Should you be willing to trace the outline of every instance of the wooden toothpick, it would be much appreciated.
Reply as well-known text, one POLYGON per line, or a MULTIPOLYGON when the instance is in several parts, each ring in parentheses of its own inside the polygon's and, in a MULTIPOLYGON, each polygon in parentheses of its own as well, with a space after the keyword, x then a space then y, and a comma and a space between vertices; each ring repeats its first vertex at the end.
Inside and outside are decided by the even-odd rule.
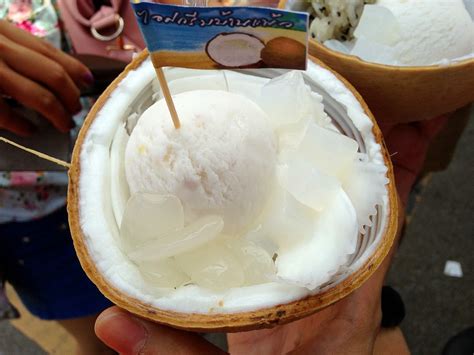
POLYGON ((49 161, 64 167, 68 169, 71 167, 71 164, 67 162, 61 160, 35 150, 26 147, 0 136, 0 141, 2 141, 8 144, 25 151, 29 153, 37 156, 42 159, 49 161))
MULTIPOLYGON (((150 56, 158 78, 159 82, 161 88, 167 105, 174 125, 175 129, 179 129, 181 126, 180 122, 173 100, 164 74, 161 65, 155 59, 152 52, 150 52, 150 56)), ((131 0, 135 3, 140 3, 140 0, 131 0)))
POLYGON ((162 90, 163 94, 173 121, 173 122, 175 129, 179 129, 181 125, 170 91, 164 74, 162 68, 160 67, 155 66, 155 70, 162 90))

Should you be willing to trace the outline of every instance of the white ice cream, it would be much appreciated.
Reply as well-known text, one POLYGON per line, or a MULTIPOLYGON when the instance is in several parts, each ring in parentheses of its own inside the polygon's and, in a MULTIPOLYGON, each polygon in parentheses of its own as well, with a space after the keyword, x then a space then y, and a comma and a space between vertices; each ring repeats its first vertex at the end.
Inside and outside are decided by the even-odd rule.
POLYGON ((367 61, 400 66, 420 66, 445 63, 454 60, 474 55, 474 21, 465 6, 473 6, 472 2, 460 0, 379 0, 373 5, 365 5, 360 21, 354 33, 356 40, 345 43, 333 40, 325 41, 325 45, 332 49, 349 53, 367 61))
POLYGON ((271 181, 274 175, 276 158, 276 141, 265 112, 253 102, 243 96, 224 91, 212 90, 196 90, 175 95, 174 100, 181 123, 181 127, 178 131, 174 127, 164 99, 160 100, 143 113, 128 142, 125 157, 125 168, 128 183, 131 193, 144 192, 175 195, 182 201, 185 212, 185 223, 207 214, 216 214, 223 215, 226 233, 231 234, 251 224, 261 211, 269 188, 267 181, 271 181))

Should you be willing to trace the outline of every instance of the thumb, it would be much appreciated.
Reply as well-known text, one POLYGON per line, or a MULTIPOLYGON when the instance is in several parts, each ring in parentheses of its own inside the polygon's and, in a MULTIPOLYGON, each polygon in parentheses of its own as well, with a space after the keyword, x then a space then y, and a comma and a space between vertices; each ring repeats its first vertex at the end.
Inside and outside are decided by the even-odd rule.
POLYGON ((96 320, 95 331, 98 337, 107 345, 114 350, 121 354, 128 355, 135 355, 142 354, 146 355, 165 354, 217 354, 225 354, 223 351, 209 343, 196 334, 181 331, 140 319, 117 307, 111 307, 103 312, 96 320))

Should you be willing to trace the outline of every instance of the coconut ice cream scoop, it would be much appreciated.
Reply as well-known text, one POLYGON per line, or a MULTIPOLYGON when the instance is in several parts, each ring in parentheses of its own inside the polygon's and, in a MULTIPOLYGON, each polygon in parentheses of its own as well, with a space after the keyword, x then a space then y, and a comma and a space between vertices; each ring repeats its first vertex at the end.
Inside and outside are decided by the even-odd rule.
POLYGON ((196 90, 175 95, 174 100, 182 125, 178 131, 174 128, 164 98, 145 110, 133 131, 128 142, 125 155, 125 169, 128 183, 131 193, 144 192, 175 195, 183 202, 186 223, 206 214, 222 214, 226 232, 231 234, 249 225, 260 213, 269 189, 268 181, 273 180, 276 157, 276 140, 265 112, 253 102, 243 96, 224 91, 212 90, 196 90))

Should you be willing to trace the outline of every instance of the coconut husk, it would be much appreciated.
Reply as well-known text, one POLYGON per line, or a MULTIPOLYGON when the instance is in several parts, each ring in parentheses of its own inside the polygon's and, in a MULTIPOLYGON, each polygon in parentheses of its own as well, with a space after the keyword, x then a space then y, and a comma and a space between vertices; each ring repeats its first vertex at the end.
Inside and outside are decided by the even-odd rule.
MULTIPOLYGON (((372 63, 364 61, 357 57, 331 50, 315 40, 309 39, 309 53, 323 62, 346 78, 357 89, 379 121, 395 123, 417 121, 431 118, 454 111, 474 101, 474 59, 457 62, 447 65, 441 65, 408 67, 392 66, 372 63)), ((278 8, 287 8, 287 0, 281 0, 278 8)))
MULTIPOLYGON (((213 313, 207 314, 194 314, 174 312, 155 308, 140 300, 123 293, 109 282, 100 272, 94 262, 89 251, 86 239, 81 228, 79 216, 80 203, 79 188, 81 169, 80 155, 85 137, 92 123, 108 98, 128 72, 138 67, 147 58, 148 53, 144 50, 108 88, 100 97, 88 115, 81 130, 74 149, 69 176, 68 203, 69 223, 75 249, 83 269, 91 280, 105 296, 120 307, 140 317, 177 328, 194 331, 207 332, 213 331, 230 332, 267 328, 293 321, 312 314, 345 297, 363 284, 374 272, 382 262, 389 251, 394 240, 397 230, 397 199, 392 166, 379 129, 371 113, 359 94, 342 77, 338 76, 354 94, 361 104, 370 118, 374 123, 373 132, 378 143, 382 145, 385 163, 388 168, 387 176, 390 181, 388 185, 389 209, 388 222, 382 239, 377 248, 362 267, 340 283, 316 295, 289 303, 253 311, 228 314, 213 313)), ((315 59, 310 58, 319 65, 325 66, 315 59)))

